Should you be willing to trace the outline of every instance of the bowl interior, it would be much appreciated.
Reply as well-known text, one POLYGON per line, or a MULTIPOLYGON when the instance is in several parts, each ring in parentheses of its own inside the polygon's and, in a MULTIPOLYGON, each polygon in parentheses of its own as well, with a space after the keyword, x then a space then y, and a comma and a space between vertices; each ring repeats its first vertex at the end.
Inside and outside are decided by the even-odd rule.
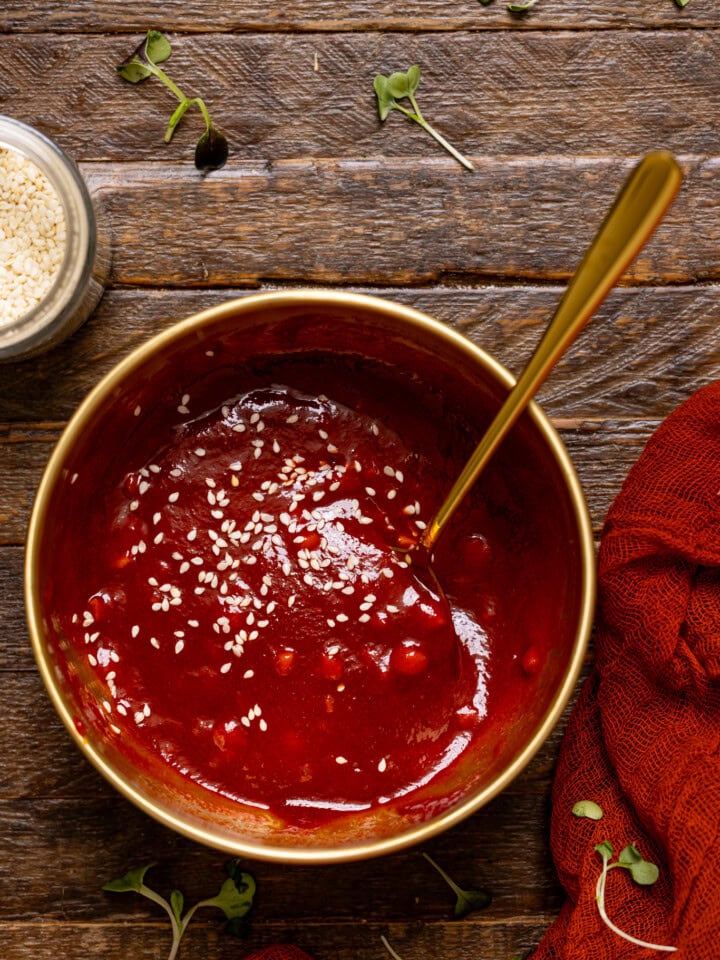
MULTIPOLYGON (((375 415, 392 422, 387 396, 416 408, 421 429, 412 442, 432 446, 451 444, 468 454, 508 391, 508 375, 464 339, 413 311, 370 298, 297 294, 248 298, 211 310, 174 327, 134 353, 101 383, 78 411, 55 452, 38 495, 29 538, 27 573, 29 621, 39 665, 58 711, 87 756, 115 786, 155 817, 194 838, 231 852, 272 859, 310 861, 353 858, 395 849, 451 824, 484 803, 522 769, 557 720, 577 677, 587 637, 592 601, 592 543, 582 497, 559 441, 536 407, 519 420, 453 524, 458 530, 490 499, 498 505, 494 521, 513 546, 514 568, 503 572, 506 634, 496 652, 498 683, 505 684, 504 704, 494 715, 492 701, 486 731, 440 784, 435 781, 403 800, 374 811, 347 814, 323 827, 287 826, 264 811, 248 809, 187 780, 134 739, 130 727, 114 734, 102 706, 106 693, 81 653, 66 639, 58 612, 58 599, 74 588, 85 561, 82 549, 67 563, 64 548, 68 530, 82 530, 104 510, 106 493, 149 459, 163 430, 183 419, 176 409, 183 394, 192 393, 196 409, 210 409, 243 389, 278 382, 332 396, 351 405, 358 399, 344 384, 368 371, 368 383, 388 383, 382 402, 371 394, 362 400, 375 415), (551 638, 548 655, 532 685, 514 683, 511 668, 539 633, 551 638)), ((452 548, 452 529, 442 538, 439 550, 452 548)))

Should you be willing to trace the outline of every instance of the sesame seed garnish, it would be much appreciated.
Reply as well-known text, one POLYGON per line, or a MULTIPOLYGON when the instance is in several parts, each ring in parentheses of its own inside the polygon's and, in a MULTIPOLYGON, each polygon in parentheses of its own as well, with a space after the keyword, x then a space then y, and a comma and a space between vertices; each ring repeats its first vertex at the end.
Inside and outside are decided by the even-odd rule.
POLYGON ((346 758, 342 756, 336 756, 335 760, 337 764, 342 765, 347 764, 348 762, 346 758))
POLYGON ((378 771, 382 773, 386 770, 387 766, 387 762, 386 758, 383 757, 379 762, 377 766, 378 771))
POLYGON ((245 679, 251 679, 254 675, 254 671, 251 669, 249 669, 244 672, 243 677, 245 679))
POLYGON ((177 654, 181 653, 184 648, 184 641, 181 639, 176 642, 174 650, 175 650, 175 654, 177 654))
POLYGON ((220 671, 223 675, 224 674, 228 673, 232 666, 231 662, 226 662, 220 667, 220 671))
POLYGON ((194 450, 195 454, 199 457, 204 457, 206 453, 206 452, 205 448, 199 447, 194 450))
POLYGON ((140 632, 140 628, 139 625, 134 625, 131 629, 131 634, 132 638, 137 638, 140 632))
POLYGON ((261 718, 258 725, 260 730, 263 732, 267 731, 268 727, 266 720, 263 718, 261 718))
POLYGON ((135 511, 139 508, 139 504, 140 505, 138 500, 132 500, 129 506, 129 510, 131 511, 135 511))
POLYGON ((179 491, 175 491, 169 495, 168 498, 168 502, 173 503, 177 502, 179 498, 179 491))
POLYGON ((387 500, 391 500, 395 498, 397 494, 397 490, 396 489, 392 489, 388 491, 387 496, 387 500))
POLYGON ((137 405, 134 409, 134 416, 137 417, 141 415, 142 409, 140 405, 137 405))
POLYGON ((181 403, 186 406, 189 403, 190 399, 190 395, 186 393, 186 394, 183 395, 181 399, 181 403))

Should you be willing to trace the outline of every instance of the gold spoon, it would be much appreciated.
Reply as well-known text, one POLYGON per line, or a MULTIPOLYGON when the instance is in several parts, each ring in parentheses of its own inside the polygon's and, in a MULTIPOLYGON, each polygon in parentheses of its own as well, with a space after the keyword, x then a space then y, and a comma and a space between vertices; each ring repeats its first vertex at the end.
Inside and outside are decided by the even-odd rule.
POLYGON ((556 362, 570 345, 651 235, 677 193, 682 180, 682 173, 676 160, 668 151, 649 153, 631 172, 580 264, 531 359, 416 546, 410 548, 414 563, 428 567, 439 536, 500 443, 544 381, 556 362))

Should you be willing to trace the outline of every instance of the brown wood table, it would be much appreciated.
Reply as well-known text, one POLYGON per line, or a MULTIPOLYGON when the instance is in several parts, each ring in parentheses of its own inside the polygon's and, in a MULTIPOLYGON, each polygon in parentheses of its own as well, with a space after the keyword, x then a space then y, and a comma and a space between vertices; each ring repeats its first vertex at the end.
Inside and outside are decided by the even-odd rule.
MULTIPOLYGON (((79 755, 47 700, 31 656, 24 619, 21 568, 27 519, 40 473, 66 419, 90 387, 133 347, 178 318, 246 291, 315 285, 371 290, 420 308, 453 325, 518 372, 623 175, 640 153, 661 146, 678 153, 687 176, 682 193, 654 239, 541 393, 541 402, 562 434, 584 484, 596 531, 630 467, 656 425, 693 391, 720 375, 720 6, 716 0, 691 0, 683 11, 670 0, 542 0, 524 17, 513 17, 499 1, 486 9, 474 0, 421 0, 395 7, 382 0, 205 0, 199 4, 180 0, 5 0, 0 8, 0 111, 41 127, 76 158, 112 230, 113 262, 110 285, 95 315, 71 340, 41 358, 4 366, 0 380, 0 896, 0 956, 5 960, 59 957, 165 957, 169 938, 162 915, 137 897, 103 894, 100 885, 132 865, 156 859, 159 888, 181 887, 189 899, 212 894, 225 857, 172 834, 119 797, 79 755), (133 89, 113 70, 151 26, 173 37, 172 75, 188 90, 203 95, 232 145, 226 168, 201 178, 191 164, 198 119, 188 118, 169 147, 161 139, 173 101, 156 80, 133 89), (424 69, 418 97, 426 116, 477 164, 474 175, 464 170, 421 131, 394 113, 383 127, 376 116, 372 78, 416 62, 424 69)), ((252 935, 247 945, 224 937, 213 915, 199 915, 182 946, 181 958, 230 958, 279 939, 294 942, 322 960, 381 960, 383 933, 406 960, 506 960, 535 946, 563 900, 548 848, 549 796, 562 725, 523 775, 488 807, 426 847, 462 884, 492 891, 491 908, 453 922, 451 894, 415 848, 378 861, 322 868, 248 864, 260 883, 252 935)))

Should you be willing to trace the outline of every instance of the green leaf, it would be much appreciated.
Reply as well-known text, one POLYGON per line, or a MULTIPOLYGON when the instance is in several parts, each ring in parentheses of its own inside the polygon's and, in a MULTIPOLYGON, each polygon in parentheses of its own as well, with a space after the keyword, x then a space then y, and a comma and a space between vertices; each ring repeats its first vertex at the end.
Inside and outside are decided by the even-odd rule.
POLYGON ((492 3, 494 1, 492 0, 479 0, 480 3, 484 6, 486 6, 492 3))
POLYGON ((170 893, 170 905, 178 924, 181 924, 184 899, 182 892, 176 889, 170 893))
POLYGON ((171 46, 166 36, 158 31, 148 30, 144 46, 144 53, 147 60, 156 65, 168 59, 171 54, 171 46))
POLYGON ((382 75, 377 75, 374 79, 373 85, 377 97, 378 109, 380 120, 384 122, 391 111, 395 107, 395 102, 388 89, 388 78, 382 75))
POLYGON ((641 862, 632 864, 629 869, 632 877, 635 882, 641 885, 652 885, 658 880, 659 874, 659 868, 653 863, 643 860, 641 862))
POLYGON ((412 65, 407 72, 407 76, 410 94, 415 92, 419 85, 421 77, 421 68, 417 65, 412 65))
POLYGON ((587 818, 592 820, 599 821, 603 816, 602 808, 596 803, 590 800, 580 800, 572 807, 572 814, 580 818, 587 818))
POLYGON ((390 95, 396 99, 400 99, 408 96, 410 91, 410 84, 408 74, 400 72, 396 72, 391 74, 387 81, 387 88, 390 95))
POLYGON ((254 878, 249 873, 241 873, 239 878, 229 877, 223 884, 219 892, 214 898, 203 901, 203 906, 215 906, 223 912, 227 920, 231 920, 244 917, 251 909, 254 895, 256 890, 256 884, 254 878))
POLYGON ((601 843, 594 846, 594 850, 600 854, 604 862, 608 862, 613 856, 613 849, 612 844, 606 840, 601 843))
POLYGON ((111 892, 140 892, 144 879, 145 873, 157 863, 153 862, 141 867, 131 870, 121 877, 110 881, 103 885, 102 889, 111 892))
POLYGON ((469 891, 459 889, 457 893, 457 900, 454 909, 454 916, 458 919, 466 916, 470 913, 488 907, 491 901, 490 894, 484 891, 469 890, 469 891))
POLYGON ((623 866, 629 867, 634 863, 638 863, 643 861, 642 856, 634 845, 630 844, 624 848, 619 855, 618 862, 623 866))
POLYGON ((519 3, 508 3, 507 6, 508 11, 515 13, 524 13, 533 7, 538 0, 525 0, 525 2, 519 3))
POLYGON ((151 76, 151 72, 136 60, 135 61, 125 62, 116 67, 118 73, 126 80, 135 84, 151 76))
POLYGON ((688 4, 689 0, 675 0, 676 3, 678 7, 683 8, 688 4))
POLYGON ((446 882, 456 896, 454 911, 455 918, 459 919, 474 911, 486 908, 491 902, 491 895, 485 891, 471 890, 462 890, 455 882, 428 854, 423 853, 424 857, 446 882))

